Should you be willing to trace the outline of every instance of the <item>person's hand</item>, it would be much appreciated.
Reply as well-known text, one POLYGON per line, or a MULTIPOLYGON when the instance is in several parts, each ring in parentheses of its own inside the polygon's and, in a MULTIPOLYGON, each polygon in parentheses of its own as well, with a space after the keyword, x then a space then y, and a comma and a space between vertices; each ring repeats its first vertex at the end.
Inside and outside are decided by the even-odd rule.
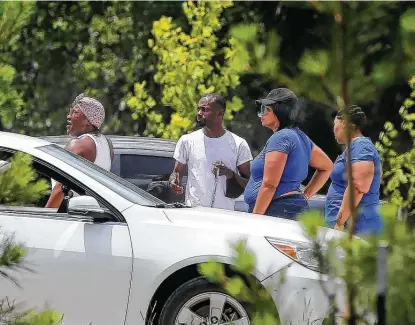
POLYGON ((337 221, 334 228, 336 230, 340 230, 340 231, 344 230, 344 224, 342 225, 340 225, 337 221))
POLYGON ((310 189, 307 187, 305 187, 303 193, 304 196, 306 200, 308 200, 312 197, 310 189))
POLYGON ((227 179, 229 179, 233 177, 233 173, 235 173, 222 162, 220 161, 221 162, 216 162, 213 164, 214 166, 212 170, 212 172, 214 175, 221 176, 226 176, 227 179))
POLYGON ((184 189, 179 183, 179 173, 175 172, 174 172, 170 175, 169 180, 169 185, 172 190, 177 194, 183 194, 184 190, 184 189))

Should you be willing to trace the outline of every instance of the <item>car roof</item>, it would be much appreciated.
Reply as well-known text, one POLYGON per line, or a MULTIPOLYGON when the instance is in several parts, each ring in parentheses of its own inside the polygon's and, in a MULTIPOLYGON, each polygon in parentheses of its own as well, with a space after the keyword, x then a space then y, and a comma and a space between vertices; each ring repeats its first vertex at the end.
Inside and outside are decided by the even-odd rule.
MULTIPOLYGON (((106 135, 111 141, 115 150, 122 149, 131 149, 161 151, 169 152, 173 152, 176 145, 176 141, 166 139, 150 137, 129 136, 111 135, 106 135)), ((65 146, 66 144, 72 137, 65 135, 59 136, 44 136, 39 138, 56 144, 61 146, 65 146)))
POLYGON ((16 150, 21 150, 23 151, 28 148, 34 148, 51 144, 45 139, 38 138, 11 132, 6 132, 0 131, 0 146, 7 147, 16 150))

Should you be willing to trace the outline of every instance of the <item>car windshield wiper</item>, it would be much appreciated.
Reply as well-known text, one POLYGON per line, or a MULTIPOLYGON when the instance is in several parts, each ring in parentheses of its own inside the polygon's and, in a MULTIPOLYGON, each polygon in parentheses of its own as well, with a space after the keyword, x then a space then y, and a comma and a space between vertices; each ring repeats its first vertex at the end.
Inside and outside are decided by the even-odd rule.
POLYGON ((184 204, 180 202, 176 202, 172 203, 160 203, 155 205, 156 208, 190 208, 191 206, 184 204))

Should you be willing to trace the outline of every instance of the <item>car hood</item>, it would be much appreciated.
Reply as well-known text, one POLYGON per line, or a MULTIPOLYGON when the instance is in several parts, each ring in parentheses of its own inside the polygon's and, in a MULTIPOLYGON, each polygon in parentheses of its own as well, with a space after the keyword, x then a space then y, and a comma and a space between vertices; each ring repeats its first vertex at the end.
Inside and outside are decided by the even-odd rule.
MULTIPOLYGON (((196 228, 211 229, 216 231, 220 230, 225 232, 243 234, 241 235, 268 236, 283 239, 307 242, 311 241, 307 237, 300 222, 291 220, 236 211, 199 207, 194 208, 172 209, 165 209, 164 211, 169 220, 175 225, 196 228)), ((319 234, 320 238, 325 241, 342 236, 342 232, 327 228, 321 228, 319 234)))

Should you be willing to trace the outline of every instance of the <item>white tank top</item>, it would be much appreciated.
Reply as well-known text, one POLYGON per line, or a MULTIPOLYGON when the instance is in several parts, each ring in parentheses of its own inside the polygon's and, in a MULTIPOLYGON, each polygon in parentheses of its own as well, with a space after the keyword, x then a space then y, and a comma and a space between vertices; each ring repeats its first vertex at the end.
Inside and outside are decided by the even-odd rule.
MULTIPOLYGON (((77 138, 81 138, 85 136, 89 137, 94 141, 96 148, 96 155, 94 163, 95 164, 104 169, 108 171, 110 171, 112 162, 111 159, 111 153, 108 141, 104 135, 100 135, 96 136, 91 134, 84 134, 80 136, 77 138)), ((52 189, 53 189, 57 182, 53 179, 51 179, 51 185, 52 189)), ((78 196, 76 195, 74 191, 74 196, 78 196)))
POLYGON ((83 134, 77 138, 81 138, 86 136, 90 138, 95 142, 96 150, 96 155, 94 163, 104 169, 108 171, 110 171, 111 167, 111 153, 108 141, 104 135, 83 134))

